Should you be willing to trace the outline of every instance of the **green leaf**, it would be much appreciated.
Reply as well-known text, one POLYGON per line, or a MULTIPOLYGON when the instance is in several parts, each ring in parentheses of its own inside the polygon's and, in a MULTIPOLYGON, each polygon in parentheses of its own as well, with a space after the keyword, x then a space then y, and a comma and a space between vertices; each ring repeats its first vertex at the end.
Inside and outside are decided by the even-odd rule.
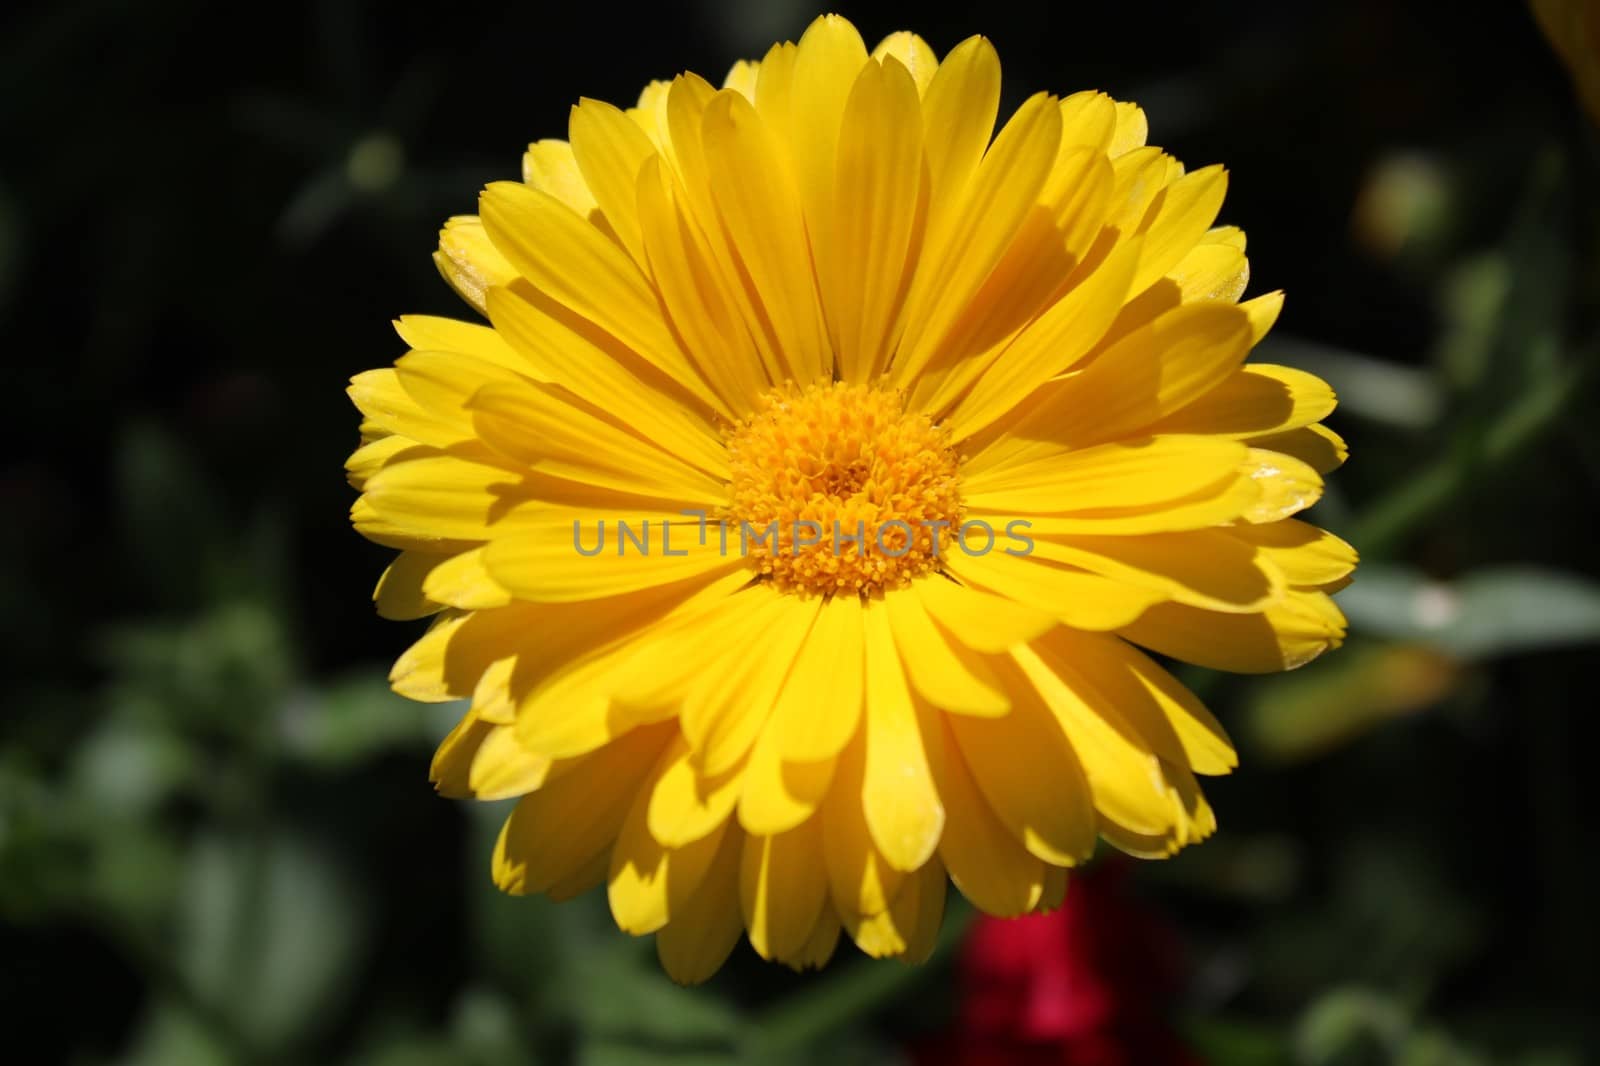
POLYGON ((674 984, 659 968, 652 953, 641 957, 641 953, 621 950, 599 950, 577 958, 572 970, 574 1014, 584 1032, 630 1045, 690 1052, 730 1052, 744 1032, 745 1021, 731 1005, 710 995, 674 984))
POLYGON ((343 768, 392 750, 425 750, 449 728, 441 722, 458 718, 463 708, 458 704, 428 705, 405 699, 392 692, 380 669, 364 669, 286 701, 281 718, 287 749, 306 761, 332 769, 343 768))
POLYGON ((352 990, 349 981, 367 935, 366 915, 347 875, 332 856, 293 836, 275 832, 258 839, 212 834, 196 842, 180 904, 179 963, 189 986, 197 990, 255 1046, 272 1051, 290 1047, 328 1017, 339 996, 352 990))
POLYGON ((1408 1012, 1392 999, 1379 991, 1365 988, 1342 988, 1325 994, 1310 1007, 1297 1025, 1295 1039, 1298 1060, 1310 1066, 1350 1062, 1392 1062, 1410 1033, 1411 1021, 1408 1012))
POLYGON ((1600 642, 1600 584, 1572 574, 1530 567, 1508 567, 1478 572, 1453 583, 1432 582, 1413 569, 1368 565, 1338 599, 1354 631, 1376 636, 1428 643, 1463 660, 1600 642))

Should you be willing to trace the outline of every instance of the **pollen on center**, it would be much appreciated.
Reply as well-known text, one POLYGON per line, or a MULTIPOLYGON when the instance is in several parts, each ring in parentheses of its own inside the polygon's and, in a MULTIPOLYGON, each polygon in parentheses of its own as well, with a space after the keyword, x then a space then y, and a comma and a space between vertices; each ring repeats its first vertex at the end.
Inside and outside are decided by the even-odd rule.
POLYGON ((750 564, 778 589, 803 595, 848 592, 870 594, 906 585, 914 577, 935 570, 949 552, 963 516, 958 474, 961 460, 946 431, 924 415, 907 411, 902 392, 884 387, 834 382, 801 388, 790 384, 766 394, 758 413, 732 426, 726 435, 732 475, 724 517, 750 564))

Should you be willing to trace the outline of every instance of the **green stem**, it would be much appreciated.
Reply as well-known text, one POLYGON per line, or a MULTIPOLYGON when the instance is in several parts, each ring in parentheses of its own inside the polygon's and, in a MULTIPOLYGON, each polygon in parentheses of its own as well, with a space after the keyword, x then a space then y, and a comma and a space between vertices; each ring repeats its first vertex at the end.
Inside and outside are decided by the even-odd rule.
POLYGON ((755 1017, 745 1059, 754 1062, 770 1062, 805 1049, 824 1037, 834 1034, 898 998, 905 989, 928 978, 934 964, 952 954, 961 941, 975 914, 971 907, 953 898, 928 965, 857 965, 828 980, 816 984, 755 1017))
POLYGON ((1555 425, 1571 399, 1581 391, 1591 358, 1575 359, 1560 375, 1528 390, 1489 424, 1475 444, 1450 452, 1415 476, 1408 478, 1368 509, 1352 529, 1350 539, 1368 560, 1390 556, 1403 541, 1458 496, 1477 478, 1498 471, 1555 425))

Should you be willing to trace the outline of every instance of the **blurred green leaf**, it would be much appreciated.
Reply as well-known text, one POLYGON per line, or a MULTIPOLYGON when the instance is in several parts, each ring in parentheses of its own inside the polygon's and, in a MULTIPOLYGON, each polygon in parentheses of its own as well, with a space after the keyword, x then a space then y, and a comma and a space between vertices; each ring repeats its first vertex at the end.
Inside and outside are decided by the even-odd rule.
POLYGON ((1490 1066, 1489 1060, 1476 1052, 1463 1046, 1442 1029, 1430 1028, 1414 1032, 1406 1042, 1395 1060, 1397 1066, 1490 1066))
POLYGON ((190 780, 194 772, 194 752, 173 733, 146 720, 113 717, 91 732, 74 753, 68 787, 76 800, 93 808, 114 813, 119 820, 129 821, 150 815, 156 807, 190 780))
POLYGON ((1365 988, 1344 988, 1328 992, 1311 1005, 1297 1026, 1294 1041, 1298 1060, 1308 1066, 1350 1063, 1387 1063, 1395 1060, 1409 1033, 1411 1022, 1407 1011, 1389 996, 1377 990, 1365 988))
POLYGON ((366 918, 353 885, 334 857, 297 837, 275 833, 259 838, 213 834, 199 839, 192 850, 188 878, 179 902, 181 967, 188 984, 235 1024, 254 1045, 267 1049, 285 1049, 326 1019, 341 995, 350 992, 348 981, 367 935, 366 918))
POLYGON ((734 1066, 743 1061, 730 1052, 680 1051, 643 1047, 630 1043, 619 1043, 602 1037, 585 1041, 576 1058, 576 1066, 734 1066))
POLYGON ((270 723, 270 713, 285 700, 296 672, 295 655, 280 618, 264 605, 241 602, 219 605, 182 623, 144 621, 111 628, 101 639, 102 655, 113 671, 111 700, 114 708, 150 722, 182 724, 206 733, 258 733, 270 723))
POLYGON ((1339 601, 1355 631, 1383 637, 1427 643, 1460 658, 1468 659, 1600 642, 1600 584, 1575 575, 1528 567, 1507 567, 1475 573, 1453 583, 1432 582, 1415 570, 1369 564, 1362 569, 1358 580, 1340 594, 1339 601))
POLYGON ((645 958, 632 951, 601 950, 576 959, 570 973, 573 1014, 582 1030, 600 1039, 614 1050, 621 1047, 724 1055, 731 1052, 744 1032, 746 1023, 732 1005, 716 997, 676 985, 663 974, 652 953, 645 958))
POLYGON ((344 767, 391 749, 425 750, 441 736, 440 722, 458 719, 462 708, 454 704, 438 705, 423 704, 400 697, 390 689, 382 669, 375 667, 355 672, 314 689, 304 689, 287 700, 281 717, 287 749, 306 761, 332 769, 344 767))
POLYGON ((1324 379, 1338 393, 1340 412, 1407 429, 1421 429, 1433 425, 1442 414, 1444 398, 1431 373, 1302 338, 1273 334, 1259 345, 1253 358, 1303 369, 1324 379))

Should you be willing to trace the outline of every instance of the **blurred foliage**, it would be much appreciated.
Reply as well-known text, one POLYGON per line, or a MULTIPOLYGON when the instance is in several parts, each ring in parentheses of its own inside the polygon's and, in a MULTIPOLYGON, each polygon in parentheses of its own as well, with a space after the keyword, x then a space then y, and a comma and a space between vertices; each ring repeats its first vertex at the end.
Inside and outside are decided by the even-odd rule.
MULTIPOLYGON (((709 0, 646 12, 586 6, 442 9, 324 0, 250 13, 177 0, 84 0, 5 15, 0 44, 0 316, 15 349, 3 368, 15 444, 0 461, 0 564, 8 686, 0 744, 0 1006, 13 1032, 38 1034, 19 1062, 141 1066, 306 1063, 365 1065, 884 1063, 947 1019, 964 910, 953 906, 940 953, 922 970, 840 957, 823 977, 795 977, 741 953, 706 990, 684 991, 661 977, 649 945, 617 934, 596 895, 561 907, 498 896, 485 866, 502 807, 444 803, 426 788, 427 754, 457 711, 398 700, 383 681, 406 630, 373 619, 365 599, 386 555, 348 532, 340 462, 355 440, 343 380, 399 353, 386 321, 402 311, 462 314, 427 260, 437 226, 488 181, 513 174, 524 141, 558 133, 579 94, 628 101, 645 79, 688 67, 710 74, 804 27, 812 7, 709 0)), ((1250 1, 1230 6, 949 5, 847 8, 870 37, 910 23, 943 49, 972 31, 991 35, 1007 64, 1007 98, 1094 85, 1146 105, 1155 139, 1195 165, 1224 159, 1233 173, 1226 219, 1249 230, 1257 289, 1286 288, 1289 309, 1257 357, 1307 367, 1335 384, 1353 457, 1315 513, 1368 560, 1343 600, 1353 626, 1348 649, 1284 678, 1191 677, 1240 739, 1243 769, 1208 788, 1224 829, 1211 843, 1138 871, 1141 887, 1180 921, 1192 949, 1186 1037, 1212 1063, 1574 1066, 1600 1058, 1593 820, 1587 816, 1600 586, 1589 500, 1599 489, 1600 149, 1561 65, 1519 5, 1289 5, 1250 1)))

